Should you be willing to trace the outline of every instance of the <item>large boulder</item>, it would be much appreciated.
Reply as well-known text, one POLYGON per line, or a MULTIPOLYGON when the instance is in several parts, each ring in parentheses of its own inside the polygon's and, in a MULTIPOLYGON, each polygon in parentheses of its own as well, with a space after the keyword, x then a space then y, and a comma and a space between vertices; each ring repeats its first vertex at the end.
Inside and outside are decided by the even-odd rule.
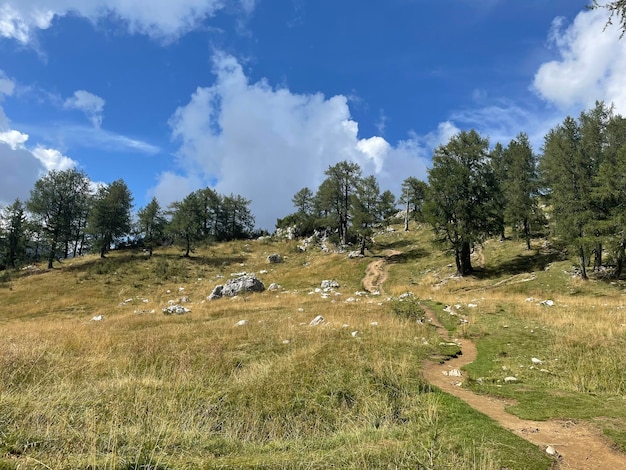
POLYGON ((223 285, 217 285, 209 296, 208 299, 209 300, 214 300, 218 299, 222 297, 223 285))
POLYGON ((250 292, 261 292, 265 290, 265 285, 253 274, 246 274, 236 278, 230 279, 224 284, 220 294, 223 296, 227 296, 231 297, 250 292))

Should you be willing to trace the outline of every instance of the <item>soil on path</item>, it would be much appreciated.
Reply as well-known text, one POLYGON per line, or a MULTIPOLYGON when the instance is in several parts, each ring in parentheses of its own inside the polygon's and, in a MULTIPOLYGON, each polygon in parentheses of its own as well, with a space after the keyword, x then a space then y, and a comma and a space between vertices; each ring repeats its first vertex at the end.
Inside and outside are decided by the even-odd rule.
POLYGON ((387 261, 392 257, 401 254, 401 252, 394 250, 387 250, 385 257, 376 260, 370 263, 367 267, 365 276, 362 282, 365 290, 371 293, 377 291, 382 295, 384 292, 382 286, 387 277, 387 270, 384 268, 387 261))
MULTIPOLYGON (((600 431, 588 423, 557 420, 540 421, 524 420, 505 411, 505 407, 509 404, 504 400, 489 396, 479 395, 461 387, 463 378, 448 375, 451 370, 459 370, 476 359, 477 351, 475 344, 465 339, 461 340, 455 339, 460 345, 462 352, 458 357, 442 363, 428 361, 424 363, 422 371, 425 378, 434 386, 461 399, 474 408, 495 420, 502 426, 522 438, 549 452, 554 451, 555 463, 554 468, 561 470, 626 469, 626 456, 611 448, 609 442, 601 435, 600 431)), ((386 278, 385 262, 389 257, 400 253, 395 251, 388 253, 386 258, 376 260, 369 264, 363 284, 367 290, 382 290, 382 284, 386 278)), ((437 320, 432 310, 425 308, 428 320, 437 330, 440 336, 450 342, 449 333, 437 320)))

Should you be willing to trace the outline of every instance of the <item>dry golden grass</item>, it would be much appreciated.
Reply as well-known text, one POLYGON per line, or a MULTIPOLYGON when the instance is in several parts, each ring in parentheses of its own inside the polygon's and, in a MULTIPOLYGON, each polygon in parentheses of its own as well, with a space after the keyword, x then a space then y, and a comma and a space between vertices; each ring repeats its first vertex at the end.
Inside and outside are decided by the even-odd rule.
MULTIPOLYGON (((176 249, 163 249, 150 260, 141 253, 119 252, 104 260, 92 256, 64 262, 53 271, 21 272, 0 287, 0 468, 143 468, 419 468, 502 468, 546 468, 549 463, 539 450, 525 444, 451 398, 432 391, 420 378, 420 363, 428 356, 441 353, 435 331, 417 322, 392 315, 386 297, 357 295, 368 263, 392 247, 404 253, 390 262, 385 292, 395 296, 410 290, 421 298, 463 305, 462 312, 470 321, 465 333, 480 338, 497 321, 542 324, 546 329, 542 352, 558 351, 562 362, 566 350, 598 350, 597 361, 611 359, 601 350, 608 342, 612 355, 624 339, 621 297, 609 288, 603 297, 588 296, 587 288, 562 275, 563 293, 551 296, 556 305, 550 308, 523 300, 532 295, 543 301, 557 270, 537 273, 537 280, 524 281, 526 273, 498 273, 490 258, 491 244, 484 247, 485 267, 494 272, 468 279, 453 279, 450 259, 431 246, 428 231, 382 234, 370 258, 348 260, 345 254, 298 253, 295 242, 248 241, 203 247, 190 259, 180 258, 176 249), (277 282, 283 289, 210 302, 206 300, 215 285, 241 271, 256 272, 266 285, 277 282), (191 314, 166 316, 160 309, 186 295, 191 314), (337 279, 341 295, 314 293, 323 279, 337 279), (268 264, 267 255, 279 252, 284 258, 283 264, 268 264), (326 323, 315 328, 308 324, 316 315, 323 315, 326 323)), ((594 386, 620 393, 618 384, 600 376, 587 383, 551 376, 549 385, 565 390, 594 386)), ((494 244, 501 252, 512 248, 494 244)))

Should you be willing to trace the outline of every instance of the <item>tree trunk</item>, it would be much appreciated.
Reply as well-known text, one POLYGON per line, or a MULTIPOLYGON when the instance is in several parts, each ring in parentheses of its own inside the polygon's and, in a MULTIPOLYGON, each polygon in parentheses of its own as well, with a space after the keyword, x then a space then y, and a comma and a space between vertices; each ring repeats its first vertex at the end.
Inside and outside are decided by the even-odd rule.
POLYGON ((463 242, 461 248, 460 258, 461 264, 461 276, 465 276, 470 274, 474 271, 471 265, 471 248, 469 242, 463 242))
POLYGON ((583 246, 579 247, 579 256, 581 272, 581 279, 584 280, 588 280, 588 279, 585 262, 585 255, 583 247, 581 247, 583 246))
POLYGON ((190 255, 190 249, 191 241, 189 235, 187 235, 186 238, 186 251, 184 255, 184 257, 189 257, 190 255))
POLYGON ((526 242, 526 246, 527 250, 531 250, 530 233, 530 228, 529 224, 528 219, 524 219, 524 233, 526 242))
POLYGON ((594 266, 593 268, 594 272, 598 272, 602 266, 602 245, 601 243, 597 243, 595 248, 594 251, 594 266))
POLYGON ((462 276, 462 268, 460 256, 460 252, 458 247, 455 247, 455 262, 457 270, 456 276, 462 276))
POLYGON ((55 258, 56 246, 56 240, 54 240, 51 245, 49 254, 48 259, 48 269, 53 269, 53 263, 55 258))
POLYGON ((366 237, 367 236, 363 235, 362 236, 360 247, 360 254, 361 256, 365 256, 366 241, 366 237))
POLYGON ((405 214, 404 227, 404 231, 409 231, 409 202, 407 199, 406 206, 405 214))
POLYGON ((622 273, 624 264, 624 260, 626 256, 626 241, 622 241, 619 246, 617 252, 616 261, 616 265, 615 269, 613 273, 613 279, 619 279, 622 273))

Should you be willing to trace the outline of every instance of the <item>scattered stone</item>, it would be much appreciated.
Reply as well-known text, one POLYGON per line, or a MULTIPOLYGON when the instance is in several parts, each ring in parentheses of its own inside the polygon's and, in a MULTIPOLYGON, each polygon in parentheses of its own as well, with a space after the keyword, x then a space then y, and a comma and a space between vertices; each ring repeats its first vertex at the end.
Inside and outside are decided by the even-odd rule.
POLYGON ((369 324, 372 326, 378 326, 379 323, 376 321, 374 321, 369 324))
POLYGON ((272 291, 276 291, 281 289, 282 288, 279 284, 275 283, 271 283, 268 288, 268 290, 272 291))
POLYGON ((94 316, 91 320, 92 321, 101 321, 105 318, 104 317, 103 315, 96 315, 98 316, 94 316))
POLYGON ((272 264, 276 264, 284 262, 283 261, 282 255, 274 253, 276 254, 270 254, 267 258, 268 263, 272 264))
POLYGON ((344 301, 347 303, 355 302, 358 300, 353 297, 350 297, 344 301))
POLYGON ((443 371, 443 374, 450 377, 461 377, 462 375, 461 371, 458 369, 453 369, 449 371, 443 371))
POLYGON ((352 337, 357 337, 359 334, 359 332, 357 331, 352 331, 351 334, 352 337))
POLYGON ((311 326, 317 326, 325 322, 324 316, 318 315, 308 324, 311 326))
POLYGON ((546 453, 551 456, 557 456, 559 455, 557 451, 553 446, 549 445, 548 445, 545 450, 546 453))
POLYGON ((249 321, 247 320, 241 320, 237 322, 235 326, 239 327, 244 326, 249 324, 249 321))
POLYGON ((505 383, 510 383, 518 381, 518 379, 517 378, 513 376, 509 376, 504 378, 505 383))
POLYGON ((479 306, 476 304, 470 303, 466 306, 468 306, 468 308, 476 308, 479 306))
POLYGON ((531 362, 534 364, 542 364, 543 362, 543 361, 537 358, 533 357, 532 359, 531 357, 531 362))
POLYGON ((262 275, 269 273, 268 272, 267 270, 261 270, 260 269, 259 274, 263 274, 262 275))
POLYGON ((321 283, 321 287, 322 289, 327 288, 339 288, 340 286, 338 282, 333 280, 323 280, 321 283))
POLYGON ((169 306, 162 309, 163 313, 166 315, 176 314, 178 315, 185 314, 190 312, 190 310, 180 305, 169 305, 169 306))
POLYGON ((361 258, 364 256, 358 251, 350 251, 348 255, 348 258, 351 259, 357 258, 361 258))
POLYGON ((283 340, 282 343, 283 344, 290 344, 290 340, 286 339, 287 340, 283 340))
POLYGON ((148 310, 143 309, 145 310, 135 310, 134 313, 136 315, 152 314, 156 313, 154 309, 148 310))
POLYGON ((542 305, 551 307, 554 306, 554 301, 552 300, 545 300, 539 303, 542 305))
POLYGON ((190 298, 187 296, 185 296, 179 299, 179 303, 188 303, 190 302, 190 298))

